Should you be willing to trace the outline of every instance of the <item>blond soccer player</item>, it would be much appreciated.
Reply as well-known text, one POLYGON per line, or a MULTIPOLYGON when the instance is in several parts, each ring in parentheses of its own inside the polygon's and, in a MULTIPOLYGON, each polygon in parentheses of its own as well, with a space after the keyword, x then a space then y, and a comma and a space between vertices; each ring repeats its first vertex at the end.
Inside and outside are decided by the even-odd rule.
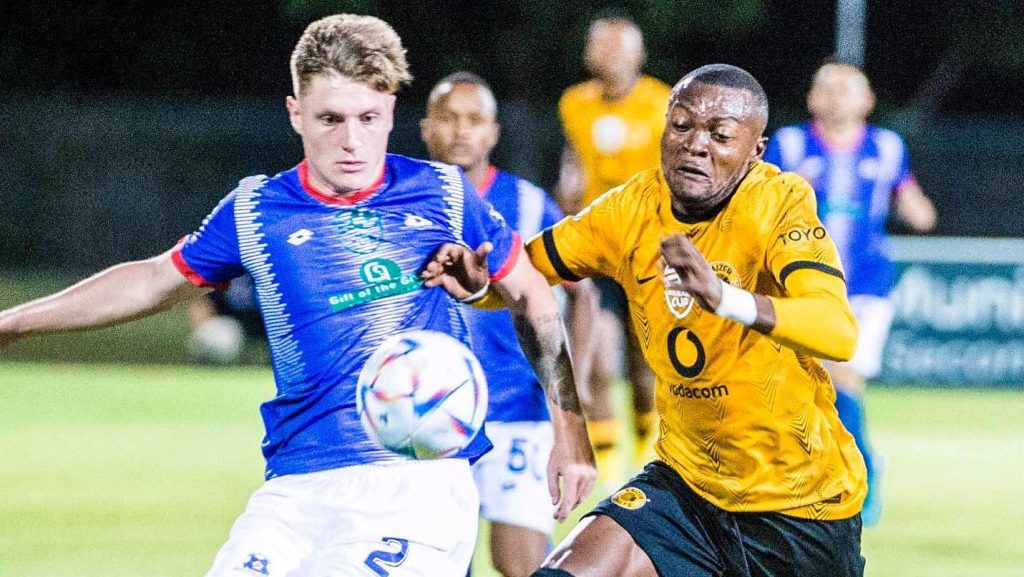
POLYGON ((64 291, 0 313, 0 347, 34 334, 107 326, 146 316, 206 293, 247 272, 252 276, 268 337, 278 394, 260 407, 267 432, 262 447, 267 463, 265 484, 254 493, 213 563, 209 576, 265 575, 282 577, 362 575, 465 576, 476 540, 478 499, 469 464, 490 447, 485 433, 453 459, 410 461, 380 447, 363 432, 354 404, 357 375, 374 349, 392 334, 415 329, 436 330, 467 340, 461 305, 440 289, 425 287, 418 277, 422 265, 445 242, 493 246, 487 266, 490 282, 506 299, 552 410, 554 447, 547 467, 554 516, 560 520, 588 494, 596 474, 576 391, 558 308, 550 289, 524 256, 515 234, 477 195, 457 167, 386 154, 397 89, 410 80, 401 40, 386 22, 369 16, 334 15, 310 24, 299 40, 290 58, 294 93, 286 99, 291 125, 301 138, 306 158, 297 166, 271 177, 260 175, 247 178, 216 207, 196 232, 162 255, 113 267, 64 291))

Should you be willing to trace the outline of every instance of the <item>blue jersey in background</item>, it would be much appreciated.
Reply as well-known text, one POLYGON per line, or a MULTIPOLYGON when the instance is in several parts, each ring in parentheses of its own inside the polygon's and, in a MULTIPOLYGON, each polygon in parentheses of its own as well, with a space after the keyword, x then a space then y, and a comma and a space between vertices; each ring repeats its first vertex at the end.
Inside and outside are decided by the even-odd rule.
POLYGON ((868 125, 862 139, 855 145, 846 149, 833 148, 824 142, 811 123, 781 128, 772 137, 763 156, 765 161, 778 165, 782 170, 796 172, 809 181, 816 192, 819 216, 837 247, 844 267, 849 295, 887 296, 893 285, 894 279, 885 232, 885 225, 894 196, 905 183, 913 179, 904 143, 898 135, 890 130, 868 125))
MULTIPOLYGON (((550 419, 546 403, 546 396, 521 348, 508 310, 486 311, 469 308, 466 315, 469 322, 473 350, 480 360, 488 382, 489 401, 488 422, 546 421, 550 419)), ((526 180, 491 167, 486 185, 479 193, 501 214, 510 227, 517 230, 525 240, 562 219, 562 213, 552 199, 541 189, 526 180)))
MULTIPOLYGON (((267 433, 263 445, 267 478, 401 458, 379 447, 365 435, 356 412, 355 388, 360 369, 375 348, 391 334, 416 329, 438 330, 469 342, 462 306, 440 288, 424 289, 417 275, 440 244, 453 241, 475 247, 488 240, 495 245, 487 264, 496 279, 507 273, 522 244, 498 213, 477 196, 459 168, 388 154, 383 175, 375 185, 344 200, 319 194, 308 182, 305 163, 273 177, 256 176, 245 179, 174 252, 175 265, 195 284, 219 286, 247 271, 251 275, 267 332, 278 395, 260 406, 267 433)), ((481 433, 459 457, 476 458, 491 447, 486 435, 481 433)))

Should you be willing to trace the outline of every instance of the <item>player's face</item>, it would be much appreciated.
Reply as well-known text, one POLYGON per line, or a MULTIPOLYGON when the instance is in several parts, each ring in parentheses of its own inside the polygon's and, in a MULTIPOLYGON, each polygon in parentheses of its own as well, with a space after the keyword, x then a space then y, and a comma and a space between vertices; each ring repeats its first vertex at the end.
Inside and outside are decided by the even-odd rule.
POLYGON ((767 140, 762 136, 764 120, 759 117, 752 95, 747 90, 693 82, 678 93, 667 114, 666 128, 661 142, 662 168, 672 194, 674 206, 688 214, 700 213, 715 206, 733 192, 753 162, 760 158, 767 140))
POLYGON ((498 141, 499 127, 496 120, 493 100, 489 98, 482 87, 470 84, 456 84, 449 92, 429 105, 427 116, 421 124, 421 136, 427 147, 431 158, 459 166, 467 171, 488 165, 491 152, 498 141))
POLYGON ((828 65, 818 72, 808 96, 808 110, 815 119, 828 123, 863 122, 874 108, 874 96, 866 78, 859 70, 848 66, 828 65))
POLYGON ((371 185, 382 173, 389 136, 393 123, 394 96, 337 75, 317 75, 300 95, 288 98, 287 105, 292 126, 301 136, 309 170, 309 176, 314 186, 328 193, 343 194, 363 189, 371 185))
POLYGON ((599 23, 592 28, 585 48, 584 59, 586 67, 595 78, 603 81, 617 83, 627 83, 633 80, 639 75, 643 61, 643 40, 638 30, 628 25, 616 23, 599 23))

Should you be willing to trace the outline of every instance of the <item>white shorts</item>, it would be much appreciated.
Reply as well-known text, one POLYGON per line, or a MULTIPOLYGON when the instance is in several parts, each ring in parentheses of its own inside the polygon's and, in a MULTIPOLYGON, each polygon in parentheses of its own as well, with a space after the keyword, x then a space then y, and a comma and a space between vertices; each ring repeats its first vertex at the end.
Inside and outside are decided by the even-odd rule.
POLYGON ((235 521, 227 541, 219 551, 207 577, 305 577, 376 576, 412 577, 465 576, 475 545, 479 500, 467 461, 448 459, 435 461, 405 461, 384 465, 361 465, 271 479, 253 494, 243 514, 235 521))
POLYGON ((849 298, 851 308, 858 323, 859 335, 853 358, 845 364, 867 379, 874 378, 880 374, 882 365, 882 357, 885 345, 894 316, 894 307, 889 299, 870 295, 854 295, 849 298))
POLYGON ((548 535, 552 532, 554 508, 547 485, 547 465, 553 443, 553 433, 551 422, 519 422, 511 423, 487 422, 487 433, 495 447, 473 465, 473 476, 480 494, 481 506, 481 515, 485 520, 525 527, 548 535))

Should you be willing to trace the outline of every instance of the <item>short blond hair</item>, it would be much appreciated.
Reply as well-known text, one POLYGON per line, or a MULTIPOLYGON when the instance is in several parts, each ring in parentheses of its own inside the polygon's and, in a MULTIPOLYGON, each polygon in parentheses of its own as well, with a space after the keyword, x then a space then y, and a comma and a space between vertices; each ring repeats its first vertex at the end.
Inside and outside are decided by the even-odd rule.
POLYGON ((377 90, 393 94, 404 84, 408 84, 412 79, 400 37, 386 22, 375 17, 350 14, 337 14, 320 19, 310 24, 299 39, 292 53, 290 64, 294 91, 297 95, 306 89, 316 75, 338 74, 353 81, 363 83, 377 90))

